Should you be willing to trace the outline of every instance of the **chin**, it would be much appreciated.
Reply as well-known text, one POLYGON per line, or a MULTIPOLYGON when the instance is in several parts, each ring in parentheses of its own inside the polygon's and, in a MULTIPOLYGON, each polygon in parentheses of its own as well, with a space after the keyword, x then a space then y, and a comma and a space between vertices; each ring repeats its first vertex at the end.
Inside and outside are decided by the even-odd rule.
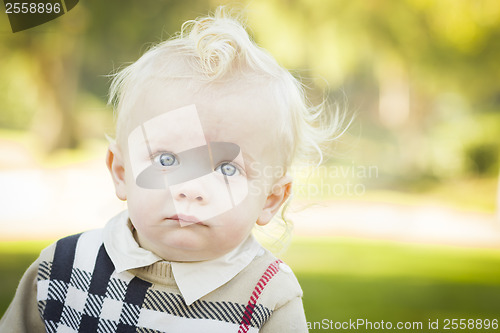
POLYGON ((169 248, 181 251, 196 252, 200 252, 205 250, 207 246, 204 246, 203 241, 199 239, 197 239, 196 235, 186 235, 186 233, 182 233, 178 234, 175 232, 170 232, 165 238, 162 243, 168 248, 169 248))

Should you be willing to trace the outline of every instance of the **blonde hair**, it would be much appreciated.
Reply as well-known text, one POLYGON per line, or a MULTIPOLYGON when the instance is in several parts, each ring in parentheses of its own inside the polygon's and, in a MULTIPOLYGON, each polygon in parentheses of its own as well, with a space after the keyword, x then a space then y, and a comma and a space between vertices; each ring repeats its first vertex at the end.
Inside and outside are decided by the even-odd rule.
POLYGON ((134 102, 154 77, 166 82, 178 79, 191 79, 209 82, 226 80, 237 74, 258 75, 269 78, 279 109, 281 122, 277 132, 282 141, 286 155, 284 166, 288 167, 294 162, 316 161, 319 165, 323 158, 321 145, 338 137, 341 133, 341 127, 344 119, 337 109, 328 108, 326 103, 313 105, 307 100, 303 85, 286 70, 279 65, 275 59, 251 40, 241 20, 224 7, 219 7, 213 16, 199 18, 185 22, 182 26, 181 32, 170 39, 157 44, 150 49, 134 63, 114 74, 110 89, 109 103, 113 104, 117 120, 117 139, 122 136, 123 128, 134 102))
MULTIPOLYGON (((154 45, 138 60, 114 75, 110 89, 109 103, 113 104, 117 118, 117 141, 123 134, 123 129, 127 120, 127 116, 139 94, 143 92, 145 85, 152 84, 152 79, 159 79, 167 83, 179 79, 195 80, 202 83, 221 82, 239 76, 254 75, 269 79, 271 94, 276 99, 280 120, 277 133, 285 153, 283 164, 286 170, 295 162, 319 165, 323 159, 323 145, 327 144, 341 135, 344 118, 337 108, 329 108, 326 102, 314 105, 307 100, 304 85, 287 70, 280 66, 268 52, 258 46, 250 37, 241 19, 225 7, 219 7, 213 16, 203 17, 183 23, 180 33, 167 40, 154 45)), ((283 210, 281 216, 288 229, 283 210)))

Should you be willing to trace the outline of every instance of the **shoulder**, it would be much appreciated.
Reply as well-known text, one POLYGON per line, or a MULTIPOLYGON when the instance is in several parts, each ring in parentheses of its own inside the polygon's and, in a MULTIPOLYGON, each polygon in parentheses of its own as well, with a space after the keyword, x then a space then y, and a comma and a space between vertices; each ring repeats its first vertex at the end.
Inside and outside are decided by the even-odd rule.
POLYGON ((263 302, 274 304, 274 308, 278 308, 298 297, 302 297, 303 293, 299 283, 292 269, 284 262, 277 258, 267 250, 262 249, 255 259, 240 273, 251 278, 254 283, 263 287, 261 298, 263 302))
POLYGON ((96 254, 94 250, 101 248, 104 242, 105 236, 108 235, 108 238, 115 236, 126 224, 128 220, 128 211, 123 211, 112 218, 107 222, 104 228, 90 230, 77 234, 64 237, 49 246, 41 252, 41 260, 51 260, 56 252, 65 254, 69 252, 86 253, 86 257, 93 253, 96 254))
POLYGON ((102 238, 102 229, 96 229, 81 233, 64 237, 53 243, 41 251, 39 259, 40 262, 48 261, 49 262, 53 261, 55 256, 74 257, 75 253, 89 254, 89 250, 100 247, 103 243, 102 238))

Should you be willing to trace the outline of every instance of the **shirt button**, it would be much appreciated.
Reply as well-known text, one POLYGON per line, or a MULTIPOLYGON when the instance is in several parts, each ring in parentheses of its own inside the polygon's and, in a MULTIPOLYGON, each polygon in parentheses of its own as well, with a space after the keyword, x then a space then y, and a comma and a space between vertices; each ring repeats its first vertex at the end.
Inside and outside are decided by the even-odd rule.
POLYGON ((280 263, 279 265, 279 269, 286 273, 292 273, 292 271, 290 267, 284 263, 280 263))
POLYGON ((258 251, 256 255, 260 257, 261 256, 265 254, 265 250, 261 247, 258 251))

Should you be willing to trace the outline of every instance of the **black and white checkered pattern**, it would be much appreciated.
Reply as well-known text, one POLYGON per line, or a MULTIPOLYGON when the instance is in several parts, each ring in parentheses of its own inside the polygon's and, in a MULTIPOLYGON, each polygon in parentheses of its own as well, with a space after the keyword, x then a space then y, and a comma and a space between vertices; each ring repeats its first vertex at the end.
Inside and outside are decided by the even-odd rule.
MULTIPOLYGON (((52 262, 42 261, 38 272, 38 305, 48 333, 100 332, 136 332, 153 333, 164 332, 163 327, 147 326, 151 317, 165 319, 165 323, 172 318, 207 320, 238 327, 245 313, 246 305, 229 302, 211 302, 199 300, 188 306, 180 294, 170 293, 156 289, 151 283, 138 278, 128 272, 117 273, 102 243, 85 240, 82 245, 82 238, 92 238, 86 234, 71 236, 58 241, 52 262), (94 248, 87 246, 92 243, 94 248)), ((272 311, 261 305, 257 305, 254 310, 254 315, 251 319, 250 325, 257 330, 270 318, 272 311)))
POLYGON ((53 262, 41 262, 38 277, 39 295, 39 307, 46 324, 48 332, 135 332, 139 315, 145 294, 151 283, 144 281, 129 274, 116 274, 114 267, 102 244, 99 246, 93 272, 85 271, 75 266, 75 256, 80 235, 76 235, 61 240, 57 243, 53 262))

